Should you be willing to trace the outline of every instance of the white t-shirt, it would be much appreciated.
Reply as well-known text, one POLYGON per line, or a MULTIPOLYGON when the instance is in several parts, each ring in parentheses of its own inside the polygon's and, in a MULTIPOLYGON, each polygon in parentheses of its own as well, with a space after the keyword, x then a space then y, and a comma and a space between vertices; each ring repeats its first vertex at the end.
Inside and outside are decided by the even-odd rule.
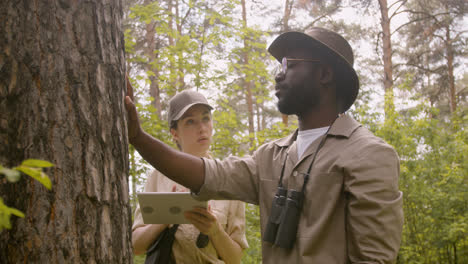
POLYGON ((303 154, 310 144, 316 140, 317 138, 326 133, 329 127, 321 127, 323 128, 310 129, 308 130, 298 131, 297 140, 296 138, 297 150, 298 158, 300 159, 303 154))

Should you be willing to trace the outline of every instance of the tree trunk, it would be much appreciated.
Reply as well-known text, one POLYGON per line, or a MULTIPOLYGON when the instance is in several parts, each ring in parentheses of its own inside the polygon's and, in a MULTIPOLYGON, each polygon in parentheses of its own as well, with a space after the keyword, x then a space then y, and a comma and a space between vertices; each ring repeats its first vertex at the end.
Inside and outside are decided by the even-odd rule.
POLYGON ((392 53, 391 36, 390 25, 391 19, 389 18, 387 0, 379 0, 380 9, 381 15, 381 25, 383 34, 382 38, 383 44, 383 53, 384 75, 384 87, 385 95, 389 95, 390 97, 386 97, 385 102, 385 108, 386 110, 393 106, 393 99, 389 100, 393 96, 393 76, 392 53))
MULTIPOLYGON (((183 57, 184 55, 182 50, 178 50, 177 53, 177 61, 178 59, 177 68, 177 73, 178 79, 177 86, 178 90, 183 91, 186 87, 186 86, 184 78, 184 64, 183 57)), ((178 38, 179 40, 182 35, 182 23, 179 12, 179 0, 175 0, 175 11, 176 25, 176 29, 178 33, 178 38)), ((177 44, 178 40, 177 42, 176 40, 176 46, 177 44)))
POLYGON ((457 107, 456 96, 455 82, 454 71, 454 52, 452 46, 451 31, 449 26, 447 24, 446 29, 446 39, 445 41, 447 57, 447 62, 449 89, 449 98, 450 112, 453 113, 455 112, 457 107))
MULTIPOLYGON (((170 31, 170 34, 168 34, 168 42, 171 47, 175 45, 175 41, 173 36, 174 30, 174 6, 173 0, 167 0, 167 5, 168 5, 167 9, 170 15, 169 16, 168 27, 170 31)), ((169 63, 169 67, 170 75, 169 82, 172 83, 171 91, 168 91, 168 95, 172 96, 176 94, 178 90, 177 89, 177 78, 178 80, 177 68, 175 64, 170 59, 169 63)), ((175 54, 171 54, 171 56, 175 56, 175 54)))
MULTIPOLYGON (((244 80, 245 89, 245 93, 247 105, 248 113, 248 126, 249 130, 250 148, 249 152, 252 153, 255 146, 255 132, 254 128, 253 103, 252 84, 247 75, 247 73, 244 80)), ((245 33, 243 36, 244 49, 243 56, 243 63, 246 67, 249 63, 247 36, 248 37, 245 33)), ((242 15, 244 32, 246 32, 247 27, 247 23, 246 6, 245 0, 241 0, 242 10, 242 15)))
POLYGON ((0 192, 7 205, 18 209, 25 213, 25 218, 12 217, 12 229, 0 233, 0 263, 131 263, 131 213, 128 194, 128 148, 123 97, 125 93, 125 65, 123 35, 121 30, 122 2, 118 0, 98 1, 22 1, 2 0, 0 7, 0 163, 10 167, 18 165, 23 159, 34 158, 48 160, 56 166, 46 171, 52 182, 52 190, 48 190, 29 177, 23 176, 18 183, 0 183, 0 192))
MULTIPOLYGON (((159 118, 162 119, 162 110, 161 97, 159 85, 159 79, 160 73, 158 69, 157 68, 150 65, 149 67, 151 71, 156 75, 152 76, 149 76, 150 83, 150 87, 149 92, 150 96, 154 98, 152 102, 152 106, 156 108, 156 112, 159 118)), ((150 59, 152 63, 159 63, 159 57, 158 55, 153 53, 152 55, 153 55, 151 59, 150 59)), ((159 43, 157 43, 154 47, 154 48, 153 52, 159 49, 159 43)))
POLYGON ((257 127, 257 131, 259 131, 263 130, 262 121, 262 114, 261 107, 260 103, 256 102, 255 104, 257 127))
POLYGON ((456 242, 452 243, 453 248, 454 260, 454 264, 458 264, 457 251, 456 243, 454 243, 456 242))
MULTIPOLYGON (((149 92, 150 96, 154 99, 151 104, 155 107, 159 118, 161 118, 161 102, 159 84, 159 70, 155 67, 153 65, 157 64, 158 57, 154 50, 159 49, 159 44, 156 38, 156 29, 155 31, 156 23, 153 19, 145 26, 145 37, 146 45, 145 52, 149 62, 144 65, 146 70, 154 73, 154 75, 149 76, 150 86, 149 92)), ((145 0, 144 5, 148 5, 153 2, 150 0, 145 0)))
POLYGON ((284 12, 282 20, 283 20, 283 25, 282 32, 286 32, 290 30, 289 27, 289 22, 293 6, 294 1, 286 0, 285 1, 285 5, 284 12))

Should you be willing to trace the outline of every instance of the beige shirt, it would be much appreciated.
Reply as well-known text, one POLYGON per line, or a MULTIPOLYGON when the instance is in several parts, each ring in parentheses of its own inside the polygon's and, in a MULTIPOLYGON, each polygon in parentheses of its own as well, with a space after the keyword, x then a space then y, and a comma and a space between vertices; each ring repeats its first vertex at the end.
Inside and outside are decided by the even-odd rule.
MULTIPOLYGON (((205 248, 199 249, 195 244, 200 231, 190 224, 180 224, 175 235, 175 240, 173 246, 173 253, 177 263, 187 264, 196 263, 215 263, 219 264, 224 263, 219 257, 211 241, 205 248)), ((238 201, 225 201, 221 200, 215 201, 208 201, 208 203, 217 219, 228 235, 244 249, 248 247, 245 232, 245 203, 238 201)), ((172 191, 173 186, 176 186, 176 191, 189 191, 186 188, 169 179, 159 172, 155 170, 148 178, 144 188, 145 192, 168 192, 172 191)), ((132 231, 139 227, 144 226, 143 220, 139 206, 137 206, 135 213, 132 231)))
MULTIPOLYGON (((266 242, 262 242, 263 263, 394 263, 399 249, 403 224, 402 193, 398 190, 399 159, 394 149, 346 114, 336 120, 329 132, 326 142, 320 150, 311 171, 309 180, 306 186, 304 203, 299 222, 296 241, 292 249, 283 249, 266 242)), ((300 190, 314 154, 323 136, 312 143, 306 150, 300 160, 297 155, 296 133, 261 146, 253 155, 245 158, 230 157, 222 161, 205 159, 205 182, 200 191, 196 196, 200 199, 236 199, 260 205, 262 237, 265 230, 273 198, 276 192, 283 162, 287 158, 283 182, 285 188, 300 190)))

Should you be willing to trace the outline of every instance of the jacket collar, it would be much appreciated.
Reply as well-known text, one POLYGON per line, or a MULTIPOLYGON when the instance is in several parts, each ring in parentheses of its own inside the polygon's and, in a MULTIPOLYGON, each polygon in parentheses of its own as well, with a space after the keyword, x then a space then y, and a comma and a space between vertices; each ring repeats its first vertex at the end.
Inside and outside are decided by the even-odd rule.
POLYGON ((298 130, 297 128, 294 132, 286 137, 279 139, 274 142, 277 146, 282 147, 288 147, 296 140, 298 132, 298 130))
POLYGON ((344 137, 349 138, 356 129, 362 126, 362 125, 353 118, 347 114, 343 114, 339 117, 338 117, 328 133, 329 135, 340 136, 344 137))
MULTIPOLYGON (((338 136, 349 138, 356 129, 362 125, 353 118, 347 114, 343 114, 336 119, 328 133, 329 135, 338 136)), ((280 147, 288 147, 293 144, 297 137, 298 129, 296 129, 293 133, 287 136, 276 141, 275 144, 280 147)))

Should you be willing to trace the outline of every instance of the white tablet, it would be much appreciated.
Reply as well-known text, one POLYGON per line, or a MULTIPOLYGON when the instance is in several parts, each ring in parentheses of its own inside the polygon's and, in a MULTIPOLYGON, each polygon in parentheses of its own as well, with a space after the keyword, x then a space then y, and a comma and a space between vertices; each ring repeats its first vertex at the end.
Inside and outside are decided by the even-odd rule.
POLYGON ((186 224, 190 223, 184 218, 183 212, 191 210, 195 207, 207 207, 207 201, 198 201, 193 198, 189 192, 145 192, 141 193, 137 193, 137 195, 144 224, 186 224))

